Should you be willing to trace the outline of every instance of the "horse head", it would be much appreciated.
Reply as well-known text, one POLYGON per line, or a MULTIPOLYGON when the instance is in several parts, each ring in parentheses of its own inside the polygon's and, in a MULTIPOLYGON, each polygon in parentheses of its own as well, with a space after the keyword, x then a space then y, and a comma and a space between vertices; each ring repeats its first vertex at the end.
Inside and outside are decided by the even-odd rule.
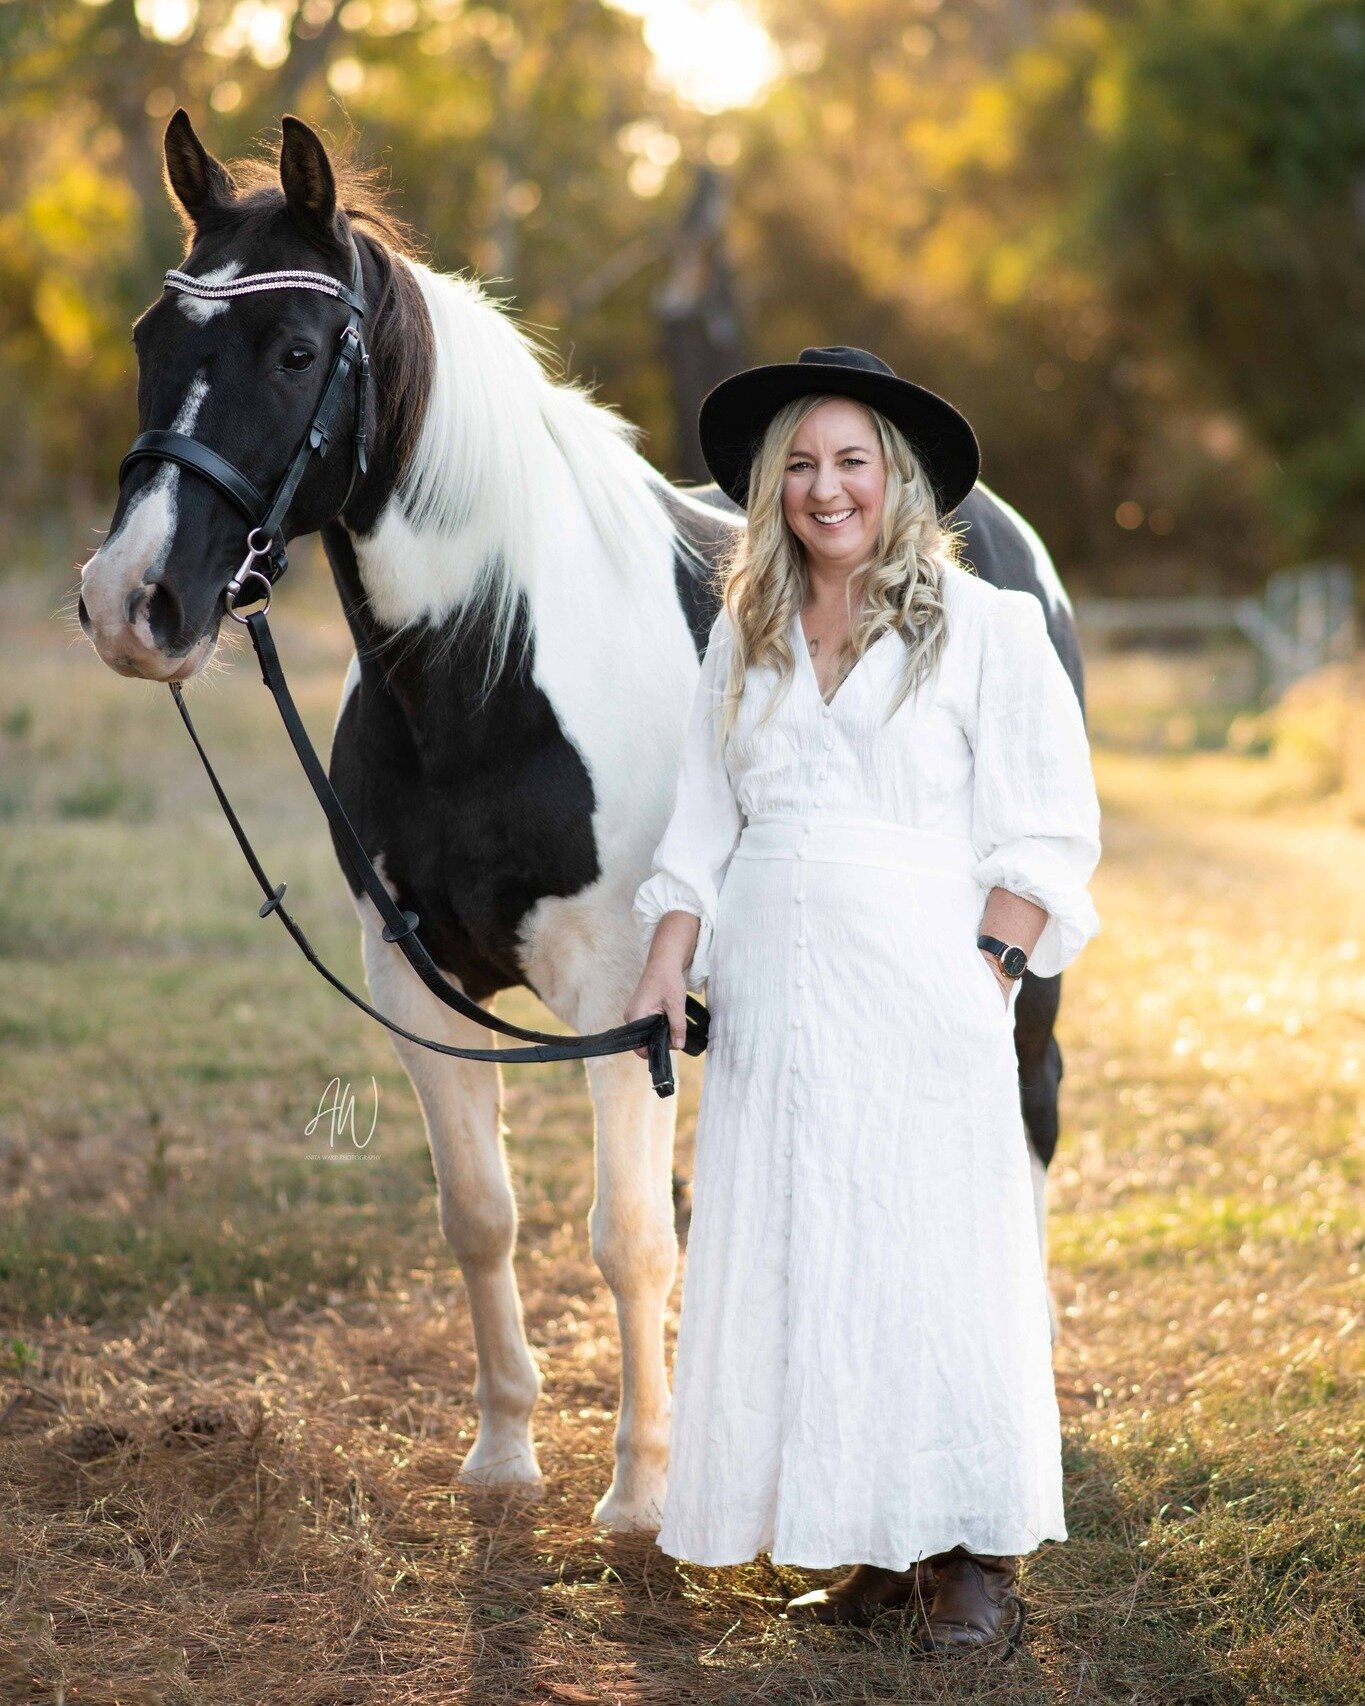
MULTIPOLYGON (((363 445, 373 407, 363 382, 357 301, 371 299, 381 260, 376 248, 353 235, 326 149, 308 125, 288 116, 283 121, 278 180, 241 189, 228 168, 208 154, 182 109, 172 117, 164 137, 167 186, 186 223, 189 253, 133 329, 138 365, 139 437, 124 467, 117 504, 105 542, 83 567, 80 622, 104 662, 121 674, 160 681, 185 680, 203 668, 214 649, 228 602, 227 589, 248 556, 248 535, 283 503, 269 540, 256 533, 254 567, 268 572, 272 548, 336 519, 364 482, 363 445), (329 387, 334 394, 326 432, 318 443, 319 408, 329 387), (333 375, 350 326, 355 333, 343 373, 333 375), (311 284, 280 282, 280 273, 302 274, 311 284)), ((260 577, 244 590, 265 589, 260 577)))

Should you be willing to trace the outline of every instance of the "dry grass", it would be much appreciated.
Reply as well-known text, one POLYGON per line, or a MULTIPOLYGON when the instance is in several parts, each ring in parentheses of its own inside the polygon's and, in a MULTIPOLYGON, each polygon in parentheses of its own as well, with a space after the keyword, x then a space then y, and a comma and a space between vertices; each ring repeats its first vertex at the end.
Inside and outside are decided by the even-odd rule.
MULTIPOLYGON (((456 1480, 472 1431, 470 1335, 459 1285, 440 1243, 416 1105, 383 1040, 333 998, 263 924, 163 695, 116 681, 11 589, 0 675, 0 1063, 6 1092, 0 1137, 0 1702, 680 1702, 1348 1702, 1362 1698, 1361 1144, 1365 1046, 1365 836, 1333 805, 1268 797, 1254 758, 1099 754, 1107 850, 1096 893, 1105 929, 1070 979, 1060 1032, 1068 1066, 1052 1228, 1072 1539, 1029 1562, 1030 1642, 1010 1667, 916 1662, 896 1626, 867 1635, 799 1632, 776 1614, 810 1579, 763 1563, 727 1572, 676 1566, 650 1545, 594 1533, 589 1513, 609 1474, 616 1365, 610 1305, 587 1258, 588 1104, 574 1068, 508 1074, 523 1232, 520 1271, 546 1389, 537 1432, 548 1482, 538 1503, 475 1497, 456 1480), (374 1159, 348 1167, 322 1160, 302 1130, 333 1073, 381 1094, 374 1159)), ((249 669, 239 669, 202 695, 205 722, 269 854, 327 955, 357 972, 350 907, 249 669)), ((319 586, 298 584, 285 596, 281 635, 308 713, 325 738, 341 672, 343 637, 319 586)), ((684 1171, 698 1078, 689 1063, 682 1104, 684 1171)))

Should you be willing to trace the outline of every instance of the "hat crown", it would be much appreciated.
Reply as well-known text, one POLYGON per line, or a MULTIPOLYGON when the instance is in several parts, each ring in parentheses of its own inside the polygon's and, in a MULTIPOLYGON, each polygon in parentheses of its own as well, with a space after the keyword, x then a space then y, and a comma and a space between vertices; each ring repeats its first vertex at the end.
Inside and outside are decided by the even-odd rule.
POLYGON ((861 371, 895 377, 894 370, 884 361, 870 352, 851 346, 816 346, 803 349, 799 357, 799 364, 854 368, 861 371))

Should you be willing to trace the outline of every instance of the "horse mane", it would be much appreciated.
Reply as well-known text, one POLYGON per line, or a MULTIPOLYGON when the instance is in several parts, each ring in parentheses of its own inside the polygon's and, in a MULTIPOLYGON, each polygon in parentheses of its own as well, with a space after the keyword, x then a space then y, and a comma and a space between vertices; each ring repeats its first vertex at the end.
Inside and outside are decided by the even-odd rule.
MULTIPOLYGON (((490 676, 502 670, 516 629, 520 597, 540 569, 552 566, 560 522, 560 468, 566 466, 609 561, 626 587, 650 572, 672 578, 675 550, 705 566, 666 508, 665 497, 691 505, 636 449, 643 430, 592 396, 590 386, 568 378, 548 341, 515 320, 511 305, 488 295, 474 276, 438 273, 422 261, 413 231, 389 207, 380 174, 343 156, 332 160, 341 208, 378 253, 386 282, 370 334, 381 408, 381 427, 398 446, 398 495, 411 528, 449 540, 449 607, 440 614, 452 617, 483 607, 491 621, 490 676)), ((282 201, 276 160, 256 157, 229 166, 240 193, 234 212, 249 221, 277 216, 282 201)))

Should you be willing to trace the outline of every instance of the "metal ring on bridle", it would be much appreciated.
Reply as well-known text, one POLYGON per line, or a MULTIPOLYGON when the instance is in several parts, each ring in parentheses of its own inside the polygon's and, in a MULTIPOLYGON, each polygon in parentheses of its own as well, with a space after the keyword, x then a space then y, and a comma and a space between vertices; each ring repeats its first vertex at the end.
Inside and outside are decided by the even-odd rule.
POLYGON ((247 536, 246 542, 248 551, 253 557, 265 557, 270 554, 271 546, 271 537, 264 534, 264 529, 258 526, 251 529, 247 536), (262 539, 263 543, 257 543, 257 539, 262 539))
POLYGON ((264 604, 259 612, 252 612, 251 614, 262 613, 269 610, 273 585, 265 574, 253 568, 246 568, 238 572, 227 589, 227 614, 242 625, 246 625, 248 618, 238 613, 233 602, 248 581, 258 581, 263 589, 264 604))

